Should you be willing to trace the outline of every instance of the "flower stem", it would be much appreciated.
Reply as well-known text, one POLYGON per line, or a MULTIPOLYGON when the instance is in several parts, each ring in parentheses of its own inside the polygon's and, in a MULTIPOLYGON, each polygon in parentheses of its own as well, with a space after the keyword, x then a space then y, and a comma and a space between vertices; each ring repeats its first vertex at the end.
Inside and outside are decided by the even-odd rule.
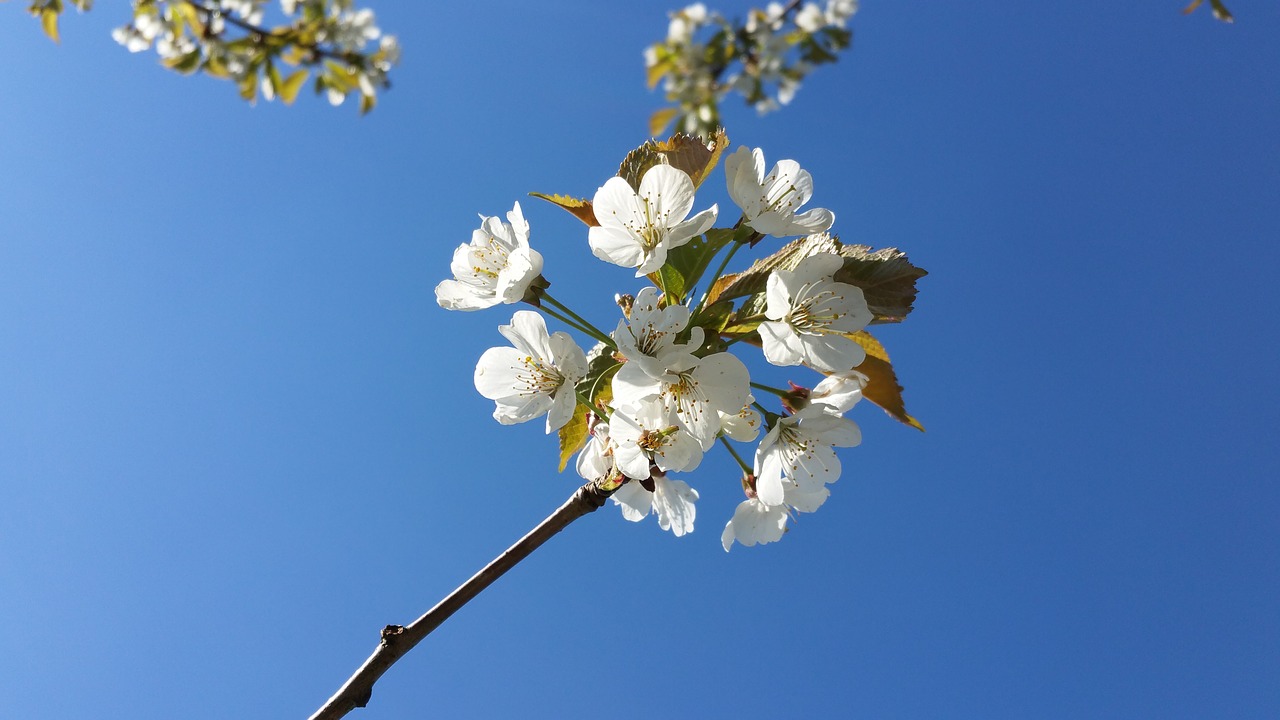
POLYGON ((575 520, 601 507, 614 490, 603 490, 595 481, 589 481, 582 486, 560 507, 526 535, 487 565, 429 611, 407 626, 389 625, 382 629, 380 643, 373 653, 327 702, 311 716, 310 720, 338 720, 357 707, 365 707, 371 697, 374 683, 397 661, 454 613, 540 546, 575 520))
POLYGON ((558 301, 548 293, 545 292, 541 295, 543 300, 572 318, 577 323, 576 327, 580 330, 587 334, 611 347, 617 347, 612 339, 589 322, 562 303, 558 301))
POLYGON ((746 474, 752 474, 752 468, 748 466, 738 453, 734 449, 723 435, 719 439, 724 446, 746 474))
POLYGON ((750 387, 770 393, 782 398, 788 398, 791 396, 791 392, 754 382, 750 382, 750 387))
POLYGON ((704 305, 712 289, 720 278, 731 260, 743 243, 731 242, 732 246, 715 271, 707 285, 707 287, 699 302, 695 312, 704 305))

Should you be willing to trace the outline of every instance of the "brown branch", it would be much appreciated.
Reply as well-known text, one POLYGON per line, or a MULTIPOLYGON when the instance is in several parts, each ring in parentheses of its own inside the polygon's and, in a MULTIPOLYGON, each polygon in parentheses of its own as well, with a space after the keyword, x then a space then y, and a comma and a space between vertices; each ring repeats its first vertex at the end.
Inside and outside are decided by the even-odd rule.
POLYGON ((566 502, 531 531, 423 615, 407 626, 389 625, 382 630, 380 643, 374 652, 326 703, 311 716, 309 720, 337 720, 356 708, 365 707, 371 696, 374 684, 391 666, 454 613, 545 542, 578 518, 601 507, 614 490, 604 490, 593 480, 579 488, 566 502))

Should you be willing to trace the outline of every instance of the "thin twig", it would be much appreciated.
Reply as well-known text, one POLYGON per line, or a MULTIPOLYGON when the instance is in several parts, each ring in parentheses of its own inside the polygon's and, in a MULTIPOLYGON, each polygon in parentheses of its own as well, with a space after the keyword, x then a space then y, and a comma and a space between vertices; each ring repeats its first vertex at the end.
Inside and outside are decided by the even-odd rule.
POLYGON ((545 542, 578 518, 599 508, 614 491, 603 489, 593 480, 579 488, 566 502, 531 531, 431 609, 407 626, 389 625, 382 630, 380 643, 375 651, 325 704, 311 716, 309 720, 337 720, 355 708, 365 707, 371 697, 374 684, 391 666, 454 613, 545 542))

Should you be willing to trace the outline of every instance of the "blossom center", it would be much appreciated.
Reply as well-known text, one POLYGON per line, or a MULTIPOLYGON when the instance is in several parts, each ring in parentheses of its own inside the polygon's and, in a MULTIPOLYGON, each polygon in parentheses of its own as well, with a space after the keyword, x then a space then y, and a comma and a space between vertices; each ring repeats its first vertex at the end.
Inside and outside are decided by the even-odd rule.
POLYGON ((564 375, 553 366, 537 357, 531 356, 526 356, 520 359, 520 365, 515 374, 515 388, 520 395, 527 396, 542 394, 554 396, 564 382, 564 375))
POLYGON ((765 210, 771 210, 783 215, 792 214, 801 203, 797 186, 791 182, 789 176, 776 177, 771 175, 765 182, 765 192, 763 200, 765 201, 765 210))
POLYGON ((845 297, 830 287, 830 283, 810 283, 802 287, 786 316, 785 321, 798 331, 813 334, 837 333, 830 326, 848 314, 843 308, 845 297))

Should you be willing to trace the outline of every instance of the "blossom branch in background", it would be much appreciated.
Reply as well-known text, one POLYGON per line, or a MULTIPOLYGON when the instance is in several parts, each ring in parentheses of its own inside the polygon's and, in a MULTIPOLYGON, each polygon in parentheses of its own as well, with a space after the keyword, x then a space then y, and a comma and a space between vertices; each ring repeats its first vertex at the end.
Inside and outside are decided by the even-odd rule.
MULTIPOLYGON (((355 8, 353 0, 280 0, 279 9, 284 21, 272 27, 263 25, 269 0, 133 0, 132 20, 112 32, 113 38, 133 53, 154 48, 164 66, 186 75, 201 73, 235 82, 243 99, 253 102, 259 97, 291 104, 306 81, 313 76, 316 94, 324 94, 332 105, 340 105, 351 94, 358 94, 362 114, 376 106, 378 90, 390 87, 388 73, 399 58, 399 47, 394 36, 385 35, 375 23, 373 10, 355 8)), ((47 35, 58 41, 58 19, 65 7, 63 0, 33 0, 28 12, 39 18, 47 35)), ((92 0, 66 0, 80 11, 91 10, 92 0)))
POLYGON ((745 21, 729 20, 698 2, 671 14, 666 40, 647 48, 644 55, 650 89, 662 82, 666 97, 674 106, 655 111, 650 120, 650 134, 657 135, 673 122, 678 130, 708 139, 721 123, 719 105, 729 94, 738 93, 762 115, 789 103, 805 77, 815 66, 836 61, 839 52, 849 47, 853 33, 846 26, 857 9, 857 0, 826 0, 825 6, 793 0, 785 4, 774 2, 762 9, 749 9, 745 21))

